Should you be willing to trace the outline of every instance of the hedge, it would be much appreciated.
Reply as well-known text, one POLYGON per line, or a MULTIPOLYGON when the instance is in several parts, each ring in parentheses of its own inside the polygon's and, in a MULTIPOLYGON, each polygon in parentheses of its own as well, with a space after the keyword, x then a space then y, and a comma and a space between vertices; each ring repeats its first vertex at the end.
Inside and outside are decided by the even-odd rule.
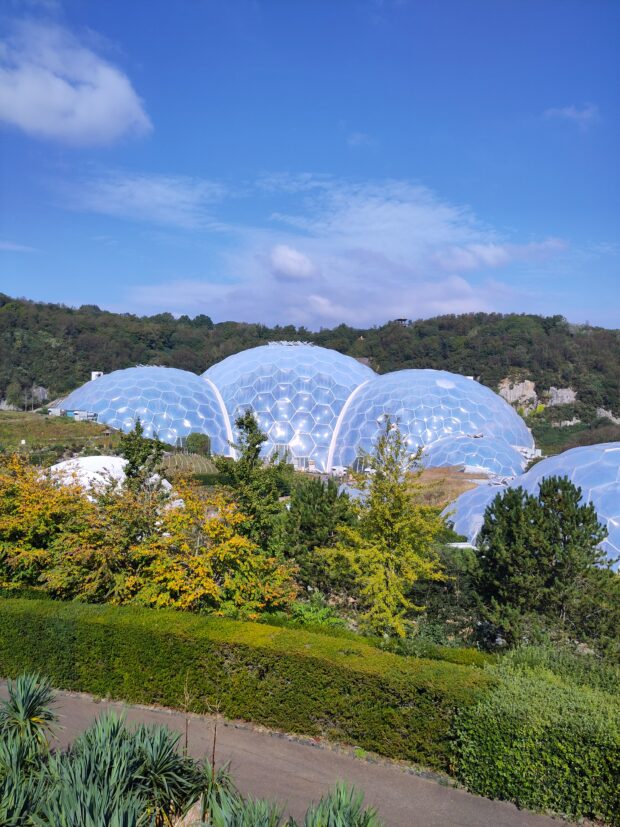
POLYGON ((510 800, 523 807, 559 813, 571 817, 586 817, 600 819, 611 824, 620 824, 620 702, 616 696, 587 686, 568 684, 548 671, 517 670, 507 664, 490 670, 498 681, 475 705, 461 711, 455 719, 456 743, 456 773, 470 790, 485 796, 510 800))
POLYGON ((379 650, 363 642, 331 637, 302 630, 166 611, 80 604, 45 600, 0 598, 0 674, 10 678, 28 670, 48 675, 55 686, 131 702, 184 708, 186 694, 195 699, 191 709, 204 713, 207 704, 217 705, 224 716, 252 721, 276 728, 350 743, 385 756, 413 761, 435 769, 449 769, 451 749, 451 727, 456 711, 474 704, 492 680, 484 670, 440 661, 406 658, 379 650))

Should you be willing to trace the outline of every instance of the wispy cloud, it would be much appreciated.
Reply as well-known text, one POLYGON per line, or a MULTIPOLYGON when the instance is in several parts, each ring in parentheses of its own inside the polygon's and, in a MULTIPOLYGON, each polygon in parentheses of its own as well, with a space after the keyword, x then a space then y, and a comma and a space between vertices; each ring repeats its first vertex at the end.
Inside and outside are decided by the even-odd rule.
POLYGON ((347 144, 351 147, 355 148, 372 147, 376 145, 375 139, 370 135, 366 133, 358 131, 354 131, 349 133, 346 137, 347 144))
POLYGON ((109 172, 84 179, 70 188, 64 187, 64 193, 71 208, 132 220, 188 229, 216 228, 217 223, 211 215, 212 205, 221 200, 227 189, 220 183, 194 177, 147 174, 136 174, 121 172, 109 172))
POLYGON ((33 136, 57 140, 73 145, 90 145, 109 144, 126 135, 143 135, 152 129, 150 120, 128 77, 118 68, 81 43, 72 33, 56 24, 23 21, 16 24, 11 36, 0 47, 0 120, 12 125, 33 136))
POLYGON ((25 253, 37 252, 36 248, 11 242, 9 241, 0 240, 0 251, 16 252, 25 253))
POLYGON ((589 103, 580 107, 575 105, 571 105, 563 107, 547 109, 544 114, 546 118, 558 119, 570 122, 578 126, 581 130, 585 130, 599 120, 600 115, 598 106, 589 103))
POLYGON ((501 309, 515 292, 497 277, 504 271, 553 256, 564 250, 565 242, 552 238, 518 244, 482 222, 468 207, 452 204, 424 187, 405 181, 357 183, 309 175, 298 176, 264 176, 251 195, 258 203, 263 196, 270 204, 281 195, 289 208, 285 211, 266 211, 271 221, 235 227, 235 247, 220 249, 217 260, 203 280, 179 278, 163 284, 146 285, 132 290, 129 299, 140 311, 166 309, 178 312, 207 312, 215 318, 303 324, 313 327, 342 322, 363 326, 399 316, 418 317, 439 314, 501 309))

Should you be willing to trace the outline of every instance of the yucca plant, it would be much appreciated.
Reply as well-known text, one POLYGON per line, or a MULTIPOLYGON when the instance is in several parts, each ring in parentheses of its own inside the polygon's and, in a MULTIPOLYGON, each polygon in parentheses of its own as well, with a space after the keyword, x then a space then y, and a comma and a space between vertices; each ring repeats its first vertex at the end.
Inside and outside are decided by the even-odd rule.
POLYGON ((31 741, 26 740, 11 732, 0 733, 0 781, 10 778, 15 784, 18 779, 28 776, 40 768, 41 756, 35 744, 31 741))
POLYGON ((199 797, 203 781, 200 765, 191 758, 180 754, 178 750, 179 735, 162 726, 148 726, 144 725, 139 727, 132 736, 131 741, 140 762, 135 777, 136 788, 149 803, 149 811, 154 813, 156 826, 172 822, 172 818, 183 815, 199 797))
POLYGON ((41 780, 35 776, 27 777, 23 775, 19 777, 8 775, 0 783, 0 824, 4 827, 32 827, 32 815, 37 812, 44 798, 45 786, 41 780))
POLYGON ((208 761, 204 761, 201 768, 202 772, 200 804, 201 819, 206 823, 214 825, 226 825, 231 818, 242 799, 230 773, 228 763, 218 768, 208 761))
POLYGON ((374 808, 364 808, 364 794, 339 782, 317 805, 313 805, 308 809, 302 827, 383 827, 374 808))
POLYGON ((145 802, 141 797, 131 793, 121 796, 110 796, 109 789, 87 785, 71 786, 65 783, 55 789, 54 794, 48 797, 39 807, 37 812, 31 815, 31 820, 25 823, 34 827, 106 827, 149 827, 154 823, 145 813, 145 802))
POLYGON ((52 726, 58 719, 53 709, 54 693, 48 680, 34 673, 20 675, 15 681, 8 681, 9 698, 0 702, 0 733, 10 733, 22 740, 36 745, 40 749, 48 749, 48 736, 52 726))

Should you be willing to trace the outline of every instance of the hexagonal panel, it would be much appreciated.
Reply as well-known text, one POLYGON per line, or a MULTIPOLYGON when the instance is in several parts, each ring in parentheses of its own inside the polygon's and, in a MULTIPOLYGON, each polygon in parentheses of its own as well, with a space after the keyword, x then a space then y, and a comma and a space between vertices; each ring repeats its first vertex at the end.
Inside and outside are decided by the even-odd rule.
POLYGON ((193 432, 208 434, 211 438, 212 448, 215 453, 229 454, 228 437, 230 430, 227 412, 223 410, 211 385, 191 372, 170 368, 150 366, 140 366, 110 373, 85 384, 67 396, 57 407, 67 410, 95 413, 99 422, 127 431, 134 427, 136 419, 140 418, 147 435, 151 436, 156 433, 165 442, 176 444, 178 437, 184 437, 193 432))
MULTIPOLYGON (((516 477, 507 484, 511 487, 521 486, 530 493, 537 494, 541 480, 551 476, 568 476, 582 491, 582 502, 590 502, 594 505, 600 522, 607 527, 608 537, 600 546, 611 560, 616 560, 620 555, 620 442, 615 442, 575 448, 537 463, 526 473, 516 477)), ((503 487, 484 485, 472 491, 467 491, 443 512, 453 520, 456 531, 465 536, 473 543, 482 525, 485 508, 503 487)), ((613 566, 618 569, 618 561, 613 566)))
POLYGON ((386 415, 397 421, 406 439, 417 446, 426 446, 453 433, 472 437, 478 434, 498 439, 513 447, 530 448, 534 446, 533 439, 524 422, 512 407, 490 389, 467 377, 438 370, 404 370, 375 377, 353 398, 334 440, 332 464, 348 466, 353 463, 359 451, 372 452, 376 440, 381 432, 386 415))
POLYGON ((356 387, 375 375, 373 371, 351 358, 332 350, 301 343, 274 343, 238 353, 213 366, 202 375, 217 386, 232 419, 240 408, 255 410, 260 427, 270 436, 264 448, 265 455, 274 450, 288 448, 293 461, 305 468, 312 459, 318 471, 327 471, 327 457, 332 434, 339 414, 349 396, 356 387), (311 436, 318 423, 321 427, 319 443, 311 436), (266 404, 269 396, 272 404, 266 404))

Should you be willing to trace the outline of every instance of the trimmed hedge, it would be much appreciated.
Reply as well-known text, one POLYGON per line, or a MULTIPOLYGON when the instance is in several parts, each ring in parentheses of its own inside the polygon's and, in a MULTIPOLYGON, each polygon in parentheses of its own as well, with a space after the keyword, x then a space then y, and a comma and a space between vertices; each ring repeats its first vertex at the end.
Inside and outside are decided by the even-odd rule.
POLYGON ((47 674, 55 686, 133 702, 183 708, 186 689, 195 702, 192 710, 204 713, 206 704, 217 704, 222 714, 286 730, 351 743, 386 756, 418 762, 432 768, 447 769, 450 763, 451 727, 456 711, 474 704, 492 680, 482 669, 423 659, 405 658, 381 651, 362 642, 316 634, 302 630, 166 611, 23 599, 0 599, 0 674, 11 678, 26 670, 47 674))
POLYGON ((550 673, 514 669, 506 664, 490 670, 498 680, 491 692, 484 695, 475 705, 461 711, 456 718, 456 768, 458 777, 474 792, 490 797, 510 800, 523 807, 559 813, 571 817, 587 817, 601 819, 610 824, 620 824, 620 702, 617 697, 587 686, 570 685, 550 673))

